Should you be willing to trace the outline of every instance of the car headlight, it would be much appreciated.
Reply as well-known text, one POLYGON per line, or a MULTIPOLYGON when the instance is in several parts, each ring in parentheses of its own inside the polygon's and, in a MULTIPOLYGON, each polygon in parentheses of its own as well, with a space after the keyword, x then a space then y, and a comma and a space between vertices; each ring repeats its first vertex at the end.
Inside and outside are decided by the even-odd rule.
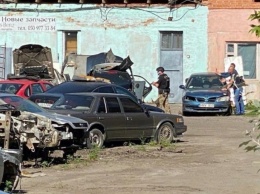
POLYGON ((184 101, 195 101, 195 97, 188 96, 184 96, 184 101))
POLYGON ((215 100, 218 102, 229 101, 230 99, 230 97, 228 96, 222 96, 224 97, 220 97, 215 100))
POLYGON ((183 117, 180 117, 176 118, 177 123, 183 123, 184 121, 183 117))
POLYGON ((73 123, 75 127, 88 127, 88 124, 86 123, 73 123))

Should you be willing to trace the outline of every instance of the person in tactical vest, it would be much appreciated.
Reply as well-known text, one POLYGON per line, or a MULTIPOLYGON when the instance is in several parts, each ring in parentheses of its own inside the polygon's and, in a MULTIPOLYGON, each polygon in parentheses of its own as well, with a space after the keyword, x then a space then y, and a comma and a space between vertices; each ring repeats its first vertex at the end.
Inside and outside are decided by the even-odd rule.
POLYGON ((167 74, 164 73, 164 68, 162 67, 158 67, 156 70, 159 76, 157 81, 152 82, 152 85, 158 88, 158 97, 156 101, 155 102, 156 106, 162 109, 167 113, 170 113, 171 115, 171 112, 168 100, 168 96, 170 92, 170 79, 167 74))

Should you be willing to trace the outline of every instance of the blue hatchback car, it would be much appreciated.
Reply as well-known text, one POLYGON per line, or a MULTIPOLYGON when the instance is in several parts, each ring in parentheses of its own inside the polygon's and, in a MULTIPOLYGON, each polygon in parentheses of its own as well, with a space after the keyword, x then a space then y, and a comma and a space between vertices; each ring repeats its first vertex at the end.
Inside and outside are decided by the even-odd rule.
POLYGON ((191 75, 186 80, 186 85, 181 85, 178 87, 184 90, 184 94, 182 100, 182 112, 185 117, 190 113, 213 113, 225 115, 229 115, 232 113, 232 109, 230 100, 229 91, 223 88, 224 84, 221 82, 221 78, 218 74, 209 72, 204 72, 200 73, 195 73, 191 75))

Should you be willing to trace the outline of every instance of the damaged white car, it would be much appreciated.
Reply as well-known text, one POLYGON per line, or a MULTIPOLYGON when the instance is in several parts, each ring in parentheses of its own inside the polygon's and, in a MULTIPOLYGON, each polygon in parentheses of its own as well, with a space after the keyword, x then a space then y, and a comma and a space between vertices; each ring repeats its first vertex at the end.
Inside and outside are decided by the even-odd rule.
POLYGON ((48 112, 32 102, 12 94, 0 94, 0 136, 5 148, 24 148, 25 144, 30 151, 34 152, 36 148, 43 148, 46 150, 55 150, 59 149, 64 151, 64 154, 71 154, 75 152, 80 145, 87 143, 88 137, 87 128, 88 130, 88 123, 84 120, 73 117, 48 112))

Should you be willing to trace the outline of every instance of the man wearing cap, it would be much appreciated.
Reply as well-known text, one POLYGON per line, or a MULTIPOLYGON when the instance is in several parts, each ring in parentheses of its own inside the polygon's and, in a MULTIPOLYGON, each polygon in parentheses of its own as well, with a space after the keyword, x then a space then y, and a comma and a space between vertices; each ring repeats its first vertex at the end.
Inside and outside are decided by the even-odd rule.
POLYGON ((167 74, 164 73, 164 68, 162 67, 158 67, 156 70, 159 76, 157 81, 152 82, 152 85, 158 88, 158 97, 156 101, 155 102, 156 106, 162 109, 167 113, 171 113, 170 107, 168 101, 168 97, 170 90, 170 79, 167 74))

